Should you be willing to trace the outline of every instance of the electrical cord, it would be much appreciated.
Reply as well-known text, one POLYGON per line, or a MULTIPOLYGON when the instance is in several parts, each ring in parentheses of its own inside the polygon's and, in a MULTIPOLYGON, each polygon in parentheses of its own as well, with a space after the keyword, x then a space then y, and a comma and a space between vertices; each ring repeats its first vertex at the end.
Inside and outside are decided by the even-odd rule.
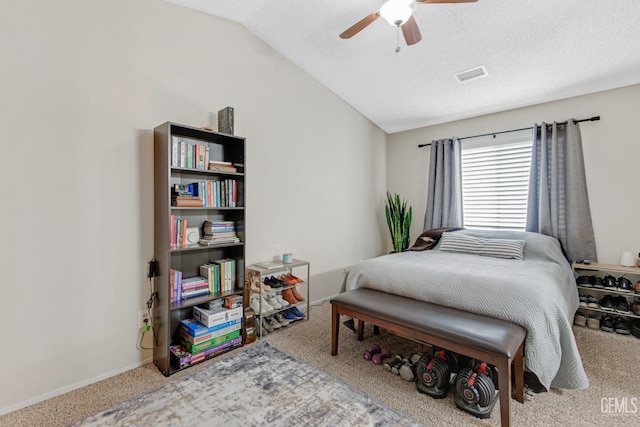
MULTIPOLYGON (((149 322, 147 326, 149 326, 153 335, 153 341, 157 347, 158 344, 158 339, 153 320, 152 311, 153 306, 158 296, 158 292, 154 291, 153 286, 153 277, 158 276, 158 264, 154 257, 149 263, 147 276, 149 280, 149 286, 150 296, 146 303, 149 322)), ((154 347, 146 347, 142 345, 145 335, 148 330, 145 326, 139 334, 140 338, 138 345, 138 348, 144 350, 152 350, 154 347)))

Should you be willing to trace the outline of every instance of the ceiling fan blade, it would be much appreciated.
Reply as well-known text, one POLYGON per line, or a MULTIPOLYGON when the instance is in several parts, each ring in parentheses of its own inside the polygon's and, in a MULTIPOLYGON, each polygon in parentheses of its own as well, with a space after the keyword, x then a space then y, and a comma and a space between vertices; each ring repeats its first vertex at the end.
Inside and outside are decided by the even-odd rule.
POLYGON ((423 4, 452 3, 462 3, 475 2, 478 0, 416 0, 417 5, 423 4))
POLYGON ((407 45, 412 45, 418 42, 422 39, 421 33, 413 16, 411 16, 401 27, 407 45))
POLYGON ((344 39, 348 39, 352 37, 376 20, 379 16, 378 12, 372 13, 355 24, 340 34, 340 38, 344 39))

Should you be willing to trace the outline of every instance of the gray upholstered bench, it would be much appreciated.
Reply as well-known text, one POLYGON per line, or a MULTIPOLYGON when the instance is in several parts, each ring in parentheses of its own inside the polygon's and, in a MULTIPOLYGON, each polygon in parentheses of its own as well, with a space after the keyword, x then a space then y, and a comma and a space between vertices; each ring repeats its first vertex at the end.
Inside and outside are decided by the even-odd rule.
POLYGON ((501 426, 510 426, 510 406, 512 367, 513 363, 515 378, 515 399, 524 404, 524 376, 523 349, 526 332, 523 327, 508 322, 426 302, 369 289, 360 288, 340 294, 332 299, 332 332, 331 355, 337 355, 340 320, 340 315, 346 315, 358 320, 357 336, 359 341, 363 340, 365 321, 392 333, 418 342, 443 348, 497 366, 499 375, 501 426))

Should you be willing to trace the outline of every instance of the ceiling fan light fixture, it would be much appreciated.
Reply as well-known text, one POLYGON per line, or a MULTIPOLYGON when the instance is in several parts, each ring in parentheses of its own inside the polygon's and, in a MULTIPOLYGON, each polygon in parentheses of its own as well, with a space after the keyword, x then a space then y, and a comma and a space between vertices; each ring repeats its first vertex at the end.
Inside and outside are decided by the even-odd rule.
POLYGON ((416 8, 416 4, 415 0, 389 0, 383 4, 379 11, 379 15, 387 21, 391 26, 399 26, 403 24, 409 19, 416 8))

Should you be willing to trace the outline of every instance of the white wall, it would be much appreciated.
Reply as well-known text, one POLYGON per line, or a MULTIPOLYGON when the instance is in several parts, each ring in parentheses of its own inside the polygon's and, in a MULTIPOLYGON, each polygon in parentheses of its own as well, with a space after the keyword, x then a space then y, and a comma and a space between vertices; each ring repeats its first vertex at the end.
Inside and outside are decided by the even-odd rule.
POLYGON ((640 157, 640 133, 638 129, 638 112, 640 108, 640 85, 626 87, 534 106, 419 129, 390 135, 387 144, 387 173, 389 191, 400 193, 413 206, 415 219, 412 223, 412 242, 422 230, 426 205, 426 188, 428 176, 429 148, 417 148, 418 144, 437 139, 455 136, 461 137, 527 127, 540 122, 564 121, 569 118, 580 119, 600 115, 601 121, 580 123, 586 167, 587 181, 599 262, 618 264, 622 251, 632 251, 637 254, 640 250, 640 200, 637 196, 640 179, 638 164, 640 157))
MULTIPOLYGON (((247 262, 257 262, 287 251, 312 262, 312 273, 341 272, 342 267, 379 254, 384 250, 382 206, 386 184, 386 134, 241 26, 157 0, 63 0, 54 2, 3 2, 0 6, 0 94, 0 122, 3 165, 0 169, 3 235, 0 263, 2 286, 0 378, 0 414, 137 366, 151 357, 151 352, 137 350, 137 311, 143 308, 149 289, 145 274, 146 262, 153 256, 152 129, 167 120, 197 126, 217 123, 215 112, 228 105, 235 107, 237 134, 247 137, 247 262)), ((336 292, 341 283, 317 281, 310 297, 319 299, 336 292)))

